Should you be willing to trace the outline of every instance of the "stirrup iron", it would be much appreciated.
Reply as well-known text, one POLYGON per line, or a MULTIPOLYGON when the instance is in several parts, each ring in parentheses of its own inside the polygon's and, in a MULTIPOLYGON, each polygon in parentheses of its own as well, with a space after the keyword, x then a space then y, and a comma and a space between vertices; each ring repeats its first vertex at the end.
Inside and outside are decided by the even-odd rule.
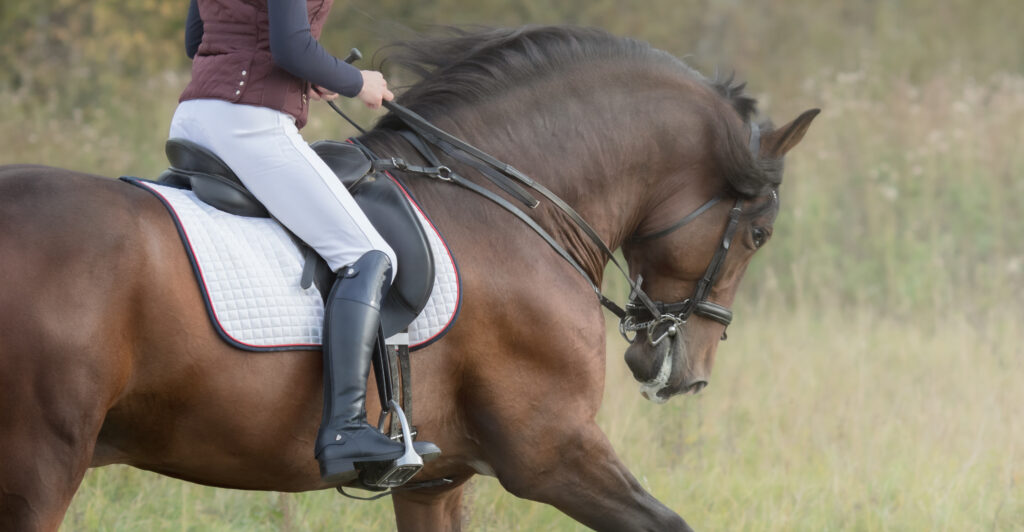
POLYGON ((423 468, 423 460, 415 451, 408 421, 400 405, 394 400, 390 400, 388 405, 392 415, 397 417, 401 426, 402 438, 404 445, 404 454, 386 466, 380 474, 376 475, 376 470, 370 470, 364 471, 363 483, 369 487, 385 489, 398 487, 403 485, 423 468))

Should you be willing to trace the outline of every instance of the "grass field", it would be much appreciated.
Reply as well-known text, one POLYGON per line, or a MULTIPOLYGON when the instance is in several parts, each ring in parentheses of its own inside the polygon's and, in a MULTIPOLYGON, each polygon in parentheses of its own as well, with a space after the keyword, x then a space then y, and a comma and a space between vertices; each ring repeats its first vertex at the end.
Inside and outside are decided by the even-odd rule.
MULTIPOLYGON (((609 0, 568 1, 554 8, 545 0, 459 2, 455 0, 353 0, 346 16, 332 15, 332 50, 347 50, 349 34, 369 53, 381 39, 372 23, 389 16, 408 23, 572 21, 650 40, 706 71, 735 67, 767 114, 781 124, 811 106, 824 111, 789 158, 774 239, 754 260, 735 304, 737 319, 719 353, 711 384, 702 394, 658 406, 642 400, 622 361, 623 341, 610 333, 606 402, 598 420, 629 467, 651 492, 700 530, 997 530, 1024 530, 1024 200, 1024 47, 1019 46, 1024 12, 1015 0, 828 2, 812 0, 756 4, 718 0, 653 0, 634 10, 609 0)), ((175 10, 156 0, 48 1, 45 17, 27 0, 5 0, 0 16, 0 95, 0 163, 42 162, 107 175, 156 175, 165 164, 161 147, 178 92, 188 79, 178 42, 181 21, 168 19, 175 10), (118 17, 135 17, 146 31, 122 23, 118 17)), ((119 466, 90 471, 66 517, 63 530, 387 530, 393 528, 390 502, 356 503, 329 492, 291 495, 212 489, 119 466)), ((468 490, 467 530, 578 530, 579 526, 550 507, 515 499, 490 478, 477 478, 468 490)), ((341 138, 352 133, 322 108, 305 131, 306 139, 341 138)), ((356 110, 363 124, 373 115, 356 110)))
MULTIPOLYGON (((612 354, 605 405, 599 421, 633 472, 651 492, 702 530, 1023 530, 1024 522, 1024 425, 1020 362, 1024 341, 1019 320, 1006 308, 975 316, 954 314, 908 324, 902 317, 838 305, 753 317, 745 310, 722 348, 711 386, 700 395, 659 406, 643 401, 618 355, 623 347, 616 334, 608 336, 612 354)), ((392 530, 390 502, 351 502, 330 491, 307 494, 254 493, 201 487, 126 468, 110 467, 90 472, 65 521, 65 530, 392 530)), ((488 477, 473 480, 468 496, 467 529, 483 531, 584 529, 550 507, 516 499, 488 477)))

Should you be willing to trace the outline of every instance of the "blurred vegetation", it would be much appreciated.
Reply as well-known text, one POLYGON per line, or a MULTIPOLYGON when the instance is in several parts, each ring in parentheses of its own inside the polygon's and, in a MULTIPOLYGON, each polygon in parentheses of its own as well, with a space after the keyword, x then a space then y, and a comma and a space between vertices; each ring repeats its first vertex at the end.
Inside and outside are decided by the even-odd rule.
MULTIPOLYGON (((855 308, 807 308, 737 322, 720 351, 711 387, 698 396, 679 398, 657 408, 640 397, 626 365, 610 356, 604 405, 597 419, 616 451, 645 488, 701 531, 1024 531, 1024 423, 1019 416, 1024 397, 1021 381, 1019 316, 997 315, 976 325, 959 313, 928 318, 943 322, 940 327, 920 327, 879 316, 871 306, 855 308)), ((199 486, 120 465, 91 470, 70 507, 61 530, 232 531, 393 531, 392 505, 385 499, 370 503, 346 500, 331 490, 298 494, 248 492, 199 486)), ((465 530, 484 532, 580 531, 587 530, 552 507, 514 498, 494 478, 476 477, 467 489, 465 530)), ((609 334, 609 351, 621 354, 624 344, 615 332, 609 334)))
MULTIPOLYGON (((983 308, 1008 292, 1020 297, 1023 230, 1010 220, 1021 219, 1022 157, 1019 153, 1023 107, 1024 46, 1011 46, 1024 22, 1024 12, 1014 0, 946 1, 940 9, 927 0, 868 0, 852 3, 808 0, 750 3, 727 0, 654 0, 627 4, 609 0, 474 2, 451 0, 355 0, 336 4, 321 41, 340 56, 353 45, 371 54, 387 43, 442 24, 568 23, 600 26, 618 34, 644 39, 683 58, 708 75, 735 70, 760 100, 763 111, 782 123, 810 106, 825 108, 803 146, 792 154, 777 238, 756 264, 742 295, 819 303, 870 302, 900 313, 951 304, 983 308)), ((38 162, 110 175, 156 175, 165 164, 161 147, 177 95, 190 75, 182 44, 187 1, 109 0, 94 2, 5 0, 0 15, 0 101, 4 101, 4 119, 0 126, 0 162, 38 162)), ((313 114, 306 138, 341 138, 354 132, 328 113, 313 114)), ((348 106, 366 124, 374 118, 370 111, 348 106)))
MULTIPOLYGON (((357 45, 369 56, 388 42, 442 24, 568 23, 603 27, 617 34, 639 38, 677 55, 710 76, 735 70, 759 99, 763 113, 781 124, 811 106, 825 109, 804 141, 789 157, 775 238, 755 260, 737 298, 733 340, 722 346, 716 375, 729 381, 669 407, 687 426, 679 435, 665 435, 635 398, 620 361, 610 357, 609 395, 624 413, 602 411, 602 425, 645 484, 698 525, 707 520, 712 529, 1019 529, 1024 519, 1024 435, 1019 414, 1024 337, 1024 150, 1024 12, 1018 0, 897 0, 749 2, 734 0, 566 1, 354 0, 336 3, 321 41, 338 55, 357 45)), ((182 31, 188 1, 139 0, 4 0, 0 5, 0 164, 31 161, 110 175, 155 175, 165 166, 162 147, 178 94, 189 78, 182 31)), ((91 474, 69 517, 70 528, 281 528, 320 529, 331 525, 333 494, 303 495, 260 510, 274 495, 212 491, 164 479, 136 488, 140 474, 108 468, 91 474), (172 485, 180 505, 157 498, 148 502, 124 493, 166 492, 172 485)), ((474 496, 473 529, 507 529, 525 522, 538 529, 567 523, 546 507, 490 505, 498 487, 487 483, 474 496)), ((326 111, 314 114, 305 133, 308 139, 348 137, 353 131, 326 111)), ((386 503, 370 512, 374 530, 388 521, 386 503)), ((364 124, 375 115, 345 103, 364 124)))
MULTIPOLYGON (((801 0, 749 4, 732 0, 650 0, 624 3, 610 0, 568 0, 554 4, 540 0, 466 2, 462 0, 354 0, 337 2, 321 42, 340 55, 352 45, 371 51, 411 30, 422 31, 440 24, 517 25, 527 23, 565 23, 600 26, 618 34, 644 39, 687 60, 704 72, 735 68, 759 89, 790 97, 803 78, 827 70, 839 72, 872 68, 871 76, 921 82, 953 69, 958 76, 984 78, 998 72, 1024 71, 1024 47, 1012 45, 1022 18, 1019 3, 1012 0, 989 0, 982 4, 965 0, 948 0, 940 7, 926 0, 865 0, 858 2, 824 2, 801 0)), ((143 80, 171 71, 180 74, 188 68, 182 49, 182 28, 188 1, 110 0, 83 3, 70 0, 5 0, 0 8, 0 86, 8 91, 32 93, 31 102, 58 96, 69 108, 110 101, 134 94, 143 80)))

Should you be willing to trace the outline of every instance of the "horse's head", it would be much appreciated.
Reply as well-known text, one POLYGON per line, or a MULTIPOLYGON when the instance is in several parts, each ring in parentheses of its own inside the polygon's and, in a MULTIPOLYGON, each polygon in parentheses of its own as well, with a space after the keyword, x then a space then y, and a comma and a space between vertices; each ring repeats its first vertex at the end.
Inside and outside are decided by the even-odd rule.
POLYGON ((659 403, 678 393, 699 392, 708 384, 716 350, 733 315, 729 309, 744 273, 755 252, 770 239, 778 209, 783 155, 800 141, 818 111, 809 110, 785 126, 762 133, 759 127, 735 121, 727 135, 747 150, 719 146, 719 157, 733 157, 741 160, 689 165, 669 192, 661 191, 635 234, 622 247, 632 275, 642 276, 642 292, 631 295, 627 318, 622 323, 623 334, 632 342, 624 357, 635 378, 642 384, 644 397, 659 403), (746 166, 755 175, 744 178, 721 174, 746 166), (738 143, 741 127, 746 143, 738 143))
MULTIPOLYGON (((707 384, 717 344, 731 316, 729 308, 746 267, 755 251, 769 239, 778 209, 782 157, 800 141, 817 112, 809 111, 778 130, 751 126, 756 103, 730 80, 712 83, 673 56, 638 41, 616 38, 599 30, 567 27, 530 27, 408 43, 390 58, 428 76, 401 96, 404 105, 500 159, 515 161, 518 169, 535 177, 577 210, 609 246, 622 245, 632 276, 643 276, 643 293, 634 297, 623 327, 636 336, 626 353, 627 363, 652 400, 664 400, 675 394, 700 390, 707 384)), ((563 245, 585 275, 599 283, 607 258, 568 218, 553 208, 529 213, 563 245)), ((363 141, 369 145, 407 126, 390 114, 363 141)), ((403 139, 393 146, 407 149, 403 139)))

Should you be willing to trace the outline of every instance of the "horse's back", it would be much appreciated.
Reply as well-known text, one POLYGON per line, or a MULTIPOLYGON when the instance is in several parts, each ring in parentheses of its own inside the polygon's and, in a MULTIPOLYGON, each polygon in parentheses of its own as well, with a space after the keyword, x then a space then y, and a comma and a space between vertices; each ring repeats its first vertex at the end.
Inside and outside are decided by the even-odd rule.
MULTIPOLYGON (((33 341, 39 349, 51 339, 66 348, 103 341, 96 332, 117 321, 118 314, 126 311, 117 296, 127 297, 132 286, 127 275, 144 267, 145 257, 137 228, 145 219, 146 206, 138 201, 141 195, 125 184, 112 180, 55 168, 35 166, 0 167, 0 269, 0 323, 1 331, 10 331, 12 321, 35 328, 44 327, 47 334, 33 341)), ((12 356, 5 349, 4 358, 12 356)))

